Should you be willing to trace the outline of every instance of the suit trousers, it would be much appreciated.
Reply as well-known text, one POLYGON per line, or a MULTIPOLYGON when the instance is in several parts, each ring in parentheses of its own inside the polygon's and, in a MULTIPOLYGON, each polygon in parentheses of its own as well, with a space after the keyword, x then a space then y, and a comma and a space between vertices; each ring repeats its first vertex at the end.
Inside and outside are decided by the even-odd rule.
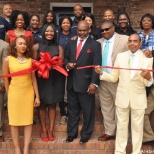
POLYGON ((80 111, 82 111, 83 117, 83 122, 82 129, 80 133, 81 137, 84 137, 89 139, 91 136, 94 128, 95 116, 95 95, 91 95, 87 93, 82 93, 76 92, 72 89, 67 91, 68 109, 68 117, 67 130, 68 136, 77 137, 78 133, 78 126, 80 118, 80 111))
POLYGON ((116 137, 115 150, 115 154, 126 154, 126 149, 128 138, 128 126, 130 114, 131 114, 131 123, 132 141, 132 145, 133 149, 132 154, 141 154, 141 150, 143 134, 143 125, 145 109, 132 109, 130 106, 126 108, 121 108, 117 106, 116 108, 117 120, 117 126, 116 137))
POLYGON ((105 134, 113 136, 114 134, 115 136, 116 124, 115 107, 115 101, 116 93, 118 82, 114 83, 112 83, 104 81, 101 80, 100 83, 99 90, 99 94, 101 105, 101 110, 103 115, 103 119, 105 130, 105 134))
POLYGON ((5 93, 4 92, 0 92, 0 136, 2 136, 2 130, 4 119, 4 113, 3 115, 4 107, 4 95, 5 93))
POLYGON ((147 107, 145 111, 144 119, 144 123, 143 136, 143 142, 153 141, 154 139, 154 133, 151 127, 149 117, 150 113, 154 110, 154 88, 153 86, 148 97, 147 102, 147 107))

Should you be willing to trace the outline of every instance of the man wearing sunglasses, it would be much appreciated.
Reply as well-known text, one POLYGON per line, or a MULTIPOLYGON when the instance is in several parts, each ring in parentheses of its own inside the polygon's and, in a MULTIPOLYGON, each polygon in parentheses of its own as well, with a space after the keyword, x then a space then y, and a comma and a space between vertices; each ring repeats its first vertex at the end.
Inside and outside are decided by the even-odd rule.
MULTIPOLYGON (((103 14, 103 16, 102 20, 111 20, 109 21, 113 22, 113 24, 116 30, 117 28, 117 26, 114 22, 114 14, 112 10, 110 9, 106 9, 103 14)), ((98 38, 100 39, 102 36, 101 30, 101 26, 99 27, 98 28, 98 38)))
MULTIPOLYGON (((128 36, 124 35, 120 35, 115 32, 115 28, 112 21, 107 20, 102 23, 101 28, 102 38, 97 41, 101 43, 102 51, 102 66, 106 66, 105 65, 109 66, 113 66, 117 55, 118 53, 123 52, 128 50, 127 42, 128 40, 128 36)), ((104 118, 103 120, 105 129, 105 133, 98 137, 98 140, 103 141, 105 141, 116 138, 115 137, 116 124, 115 117, 115 98, 117 86, 118 82, 114 83, 110 83, 105 81, 100 80, 99 91, 99 95, 101 103, 101 110, 104 118)), ((103 69, 103 71, 105 71, 108 73, 112 72, 111 71, 111 69, 103 69)))

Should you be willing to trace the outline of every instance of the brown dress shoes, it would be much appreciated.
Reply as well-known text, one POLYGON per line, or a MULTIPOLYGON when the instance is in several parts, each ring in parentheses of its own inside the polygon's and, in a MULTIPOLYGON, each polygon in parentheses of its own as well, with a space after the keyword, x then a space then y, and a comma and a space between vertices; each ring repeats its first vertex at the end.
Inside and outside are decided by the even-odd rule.
POLYGON ((4 137, 2 136, 0 136, 0 142, 4 142, 4 137))
POLYGON ((102 134, 99 138, 98 136, 98 140, 101 141, 107 141, 113 139, 114 141, 115 137, 116 136, 111 136, 106 134, 102 134))

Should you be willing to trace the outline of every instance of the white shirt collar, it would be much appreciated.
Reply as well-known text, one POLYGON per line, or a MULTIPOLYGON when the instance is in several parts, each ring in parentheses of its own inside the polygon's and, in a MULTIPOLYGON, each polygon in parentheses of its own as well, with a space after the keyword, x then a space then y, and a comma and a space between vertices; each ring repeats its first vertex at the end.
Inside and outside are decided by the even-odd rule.
POLYGON ((139 54, 139 50, 138 49, 135 53, 132 53, 129 49, 130 53, 130 56, 133 54, 136 56, 140 55, 139 54))

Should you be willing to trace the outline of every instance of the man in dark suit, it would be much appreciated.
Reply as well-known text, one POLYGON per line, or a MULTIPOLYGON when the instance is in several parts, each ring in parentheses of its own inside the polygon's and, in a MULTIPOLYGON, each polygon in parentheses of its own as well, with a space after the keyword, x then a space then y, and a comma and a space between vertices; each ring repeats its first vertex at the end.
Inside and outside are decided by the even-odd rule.
POLYGON ((69 71, 68 82, 67 82, 68 114, 68 121, 67 128, 68 138, 67 136, 66 142, 72 142, 76 137, 77 139, 78 131, 78 125, 80 117, 80 111, 82 111, 83 117, 83 125, 82 129, 80 133, 81 136, 80 143, 84 143, 88 141, 92 134, 94 126, 95 114, 95 97, 96 87, 98 86, 99 82, 99 76, 95 73, 93 68, 92 68, 77 70, 77 67, 89 65, 94 65, 101 64, 101 46, 99 42, 97 42, 89 37, 89 27, 86 21, 81 21, 78 23, 77 30, 78 36, 76 40, 70 40, 70 42, 68 42, 64 60, 66 67, 69 71))

